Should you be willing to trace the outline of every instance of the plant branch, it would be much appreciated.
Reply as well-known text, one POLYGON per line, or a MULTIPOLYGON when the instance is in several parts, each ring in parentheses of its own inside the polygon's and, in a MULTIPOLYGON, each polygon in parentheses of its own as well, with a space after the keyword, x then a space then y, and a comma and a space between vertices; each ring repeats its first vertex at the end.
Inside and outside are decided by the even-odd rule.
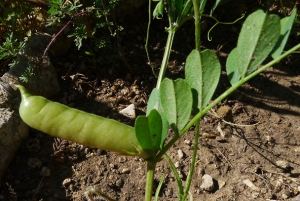
POLYGON ((157 79, 157 76, 154 70, 154 66, 151 62, 149 52, 149 36, 150 32, 151 20, 152 16, 151 12, 152 8, 151 10, 151 4, 152 0, 149 0, 148 11, 148 16, 149 18, 147 28, 146 41, 145 46, 146 54, 148 59, 148 63, 150 66, 152 70, 152 72, 157 79))
POLYGON ((194 13, 195 21, 195 49, 199 51, 200 53, 201 42, 200 37, 201 29, 200 25, 201 26, 199 10, 199 0, 193 0, 194 13))
POLYGON ((295 51, 300 48, 300 44, 298 44, 277 58, 273 60, 259 69, 252 73, 246 77, 242 79, 234 85, 232 86, 222 94, 204 109, 203 110, 203 111, 198 113, 185 127, 180 133, 179 136, 181 136, 193 125, 205 114, 216 105, 221 101, 227 97, 229 95, 234 92, 237 88, 262 72, 273 65, 274 65, 280 62, 281 60, 289 55, 295 51))
POLYGON ((152 197, 153 185, 155 171, 156 163, 158 163, 154 160, 150 160, 148 161, 147 162, 147 171, 146 180, 145 197, 145 201, 151 201, 152 197))
POLYGON ((200 121, 198 121, 197 123, 196 121, 196 126, 194 136, 195 134, 194 141, 194 147, 193 152, 192 159, 190 167, 190 170, 187 179, 185 191, 183 198, 183 200, 186 200, 186 198, 189 193, 190 187, 192 182, 193 176, 195 169, 196 159, 198 148, 198 142, 200 126, 200 121))
POLYGON ((162 62, 160 71, 158 77, 156 88, 159 89, 162 81, 165 76, 165 74, 168 64, 170 54, 173 41, 175 33, 175 30, 173 30, 172 23, 170 23, 169 34, 168 32, 168 37, 164 53, 163 60, 162 62))
POLYGON ((156 158, 161 158, 172 145, 190 128, 198 121, 199 121, 201 117, 205 115, 206 113, 229 95, 234 92, 237 88, 268 68, 280 62, 281 60, 300 48, 300 44, 298 44, 277 58, 273 60, 256 71, 241 80, 227 90, 211 103, 204 109, 195 116, 193 118, 180 132, 179 135, 174 136, 164 147, 159 153, 156 158))

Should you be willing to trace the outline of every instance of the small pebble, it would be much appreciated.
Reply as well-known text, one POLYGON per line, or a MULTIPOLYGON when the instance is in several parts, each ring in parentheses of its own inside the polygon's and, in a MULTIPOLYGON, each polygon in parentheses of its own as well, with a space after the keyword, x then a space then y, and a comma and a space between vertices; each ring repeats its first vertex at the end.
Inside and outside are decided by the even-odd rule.
POLYGON ((181 167, 180 166, 179 162, 177 162, 179 161, 175 162, 174 166, 177 168, 181 167))
POLYGON ((300 147, 298 147, 294 149, 294 151, 299 153, 300 151, 300 147))
POLYGON ((178 157, 180 161, 184 156, 184 155, 183 151, 179 149, 178 152, 178 157))
POLYGON ((121 114, 124 116, 129 117, 127 118, 135 119, 136 117, 135 109, 135 105, 133 104, 131 104, 119 112, 121 114))
POLYGON ((276 165, 284 169, 286 169, 290 167, 289 163, 286 161, 276 161, 276 165))
POLYGON ((218 182, 219 190, 225 186, 226 184, 226 182, 221 180, 219 181, 218 182))
POLYGON ((260 191, 260 188, 255 186, 253 182, 252 182, 248 179, 244 180, 243 181, 244 185, 245 184, 250 188, 255 191, 260 191))
POLYGON ((282 194, 282 198, 285 199, 287 199, 289 196, 285 194, 282 194))
POLYGON ((203 180, 203 181, 200 187, 202 189, 206 191, 213 191, 215 187, 214 184, 213 179, 210 175, 206 174, 205 175, 204 174, 202 178, 203 180))
POLYGON ((123 163, 127 160, 125 156, 120 156, 119 158, 118 156, 118 161, 121 163, 123 163))
POLYGON ((188 145, 191 145, 191 141, 189 140, 184 140, 184 143, 188 145))
POLYGON ((130 173, 130 169, 126 168, 123 168, 121 172, 123 174, 130 173))

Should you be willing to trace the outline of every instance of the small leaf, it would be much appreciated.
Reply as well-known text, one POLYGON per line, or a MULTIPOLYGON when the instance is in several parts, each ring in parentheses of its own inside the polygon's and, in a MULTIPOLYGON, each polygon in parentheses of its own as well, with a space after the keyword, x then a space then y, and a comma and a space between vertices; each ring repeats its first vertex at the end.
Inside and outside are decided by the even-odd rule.
POLYGON ((151 93, 149 98, 147 108, 146 115, 148 116, 153 109, 157 110, 159 113, 160 114, 163 126, 162 131, 161 143, 160 148, 162 149, 163 146, 168 133, 168 127, 169 125, 164 113, 164 112, 161 105, 160 97, 160 93, 159 89, 155 88, 154 88, 151 93))
POLYGON ((203 77, 202 90, 203 88, 202 97, 202 108, 205 108, 211 99, 214 93, 219 82, 221 71, 221 66, 219 62, 218 58, 215 53, 211 50, 208 50, 208 49, 201 52, 202 68, 203 77))
POLYGON ((189 83, 192 89, 193 97, 193 108, 195 112, 199 112, 201 108, 205 108, 211 99, 214 93, 219 81, 221 70, 221 66, 217 57, 212 50, 203 50, 200 55, 197 50, 193 50, 189 55, 186 61, 186 67, 185 74, 187 82, 189 83))
POLYGON ((258 66, 262 63, 269 54, 275 45, 278 39, 280 30, 280 21, 278 16, 273 14, 265 14, 262 10, 258 10, 248 16, 244 23, 240 34, 238 40, 237 50, 237 54, 239 70, 239 74, 243 76, 247 75, 256 70, 258 66))
POLYGON ((186 81, 182 79, 178 79, 173 81, 165 77, 161 85, 160 91, 161 101, 162 107, 169 124, 175 133, 178 134, 179 131, 183 129, 190 117, 192 106, 192 94, 189 85, 186 81))
POLYGON ((158 150, 160 150, 161 141, 162 123, 160 115, 156 110, 152 110, 147 117, 145 116, 139 116, 136 120, 135 124, 135 128, 136 136, 143 150, 153 158, 155 158, 155 156, 158 150))
POLYGON ((164 4, 162 0, 160 0, 157 4, 153 12, 153 17, 157 19, 162 19, 164 10, 164 4))
POLYGON ((295 8, 291 15, 280 20, 281 29, 280 30, 280 36, 273 50, 272 51, 271 56, 275 59, 280 56, 284 48, 290 34, 292 27, 294 23, 294 20, 297 12, 297 8, 296 10, 295 8))
POLYGON ((192 50, 192 51, 188 56, 186 60, 185 71, 185 76, 187 81, 190 85, 192 90, 193 100, 193 110, 197 113, 198 113, 201 107, 202 93, 202 76, 201 59, 199 51, 195 50, 192 50))
POLYGON ((148 101, 146 114, 148 115, 153 109, 157 109, 155 110, 159 111, 160 96, 160 92, 159 89, 155 88, 154 88, 151 93, 148 101))
POLYGON ((228 56, 226 64, 226 67, 227 75, 231 84, 232 85, 236 84, 240 79, 241 77, 240 73, 239 75, 237 60, 237 48, 234 48, 230 53, 228 56))

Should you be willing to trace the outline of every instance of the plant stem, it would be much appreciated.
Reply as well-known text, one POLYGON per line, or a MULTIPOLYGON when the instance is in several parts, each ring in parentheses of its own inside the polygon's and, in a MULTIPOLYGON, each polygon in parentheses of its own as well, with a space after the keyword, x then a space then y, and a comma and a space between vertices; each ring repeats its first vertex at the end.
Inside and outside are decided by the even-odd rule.
POLYGON ((154 176, 156 164, 157 162, 153 160, 149 160, 148 162, 147 160, 147 171, 146 180, 145 197, 145 201, 151 201, 152 197, 153 186, 154 176))
POLYGON ((159 89, 162 81, 165 76, 165 74, 167 67, 171 50, 172 45, 175 33, 175 31, 170 22, 170 28, 169 28, 167 41, 164 53, 163 60, 161 66, 161 67, 158 78, 156 88, 159 89))
POLYGON ((147 0, 149 1, 148 4, 149 2, 148 7, 148 16, 149 18, 147 28, 146 39, 145 48, 149 64, 150 63, 152 62, 150 62, 149 49, 149 35, 151 23, 152 14, 151 12, 152 8, 151 10, 151 4, 152 0, 147 0))
POLYGON ((187 179, 185 191, 184 195, 182 200, 186 200, 187 196, 189 193, 189 191, 192 181, 195 168, 196 159, 198 148, 198 141, 200 125, 200 121, 197 121, 194 135, 195 135, 194 140, 194 147, 193 152, 192 159, 190 167, 190 170, 187 179))
POLYGON ((201 31, 201 27, 199 26, 201 26, 199 10, 199 0, 193 0, 194 13, 195 21, 195 49, 199 51, 200 53, 201 42, 200 37, 201 31))
POLYGON ((191 127, 198 121, 199 121, 201 117, 205 115, 208 111, 229 95, 234 92, 237 88, 268 68, 275 64, 280 62, 281 60, 300 48, 300 44, 298 44, 277 58, 273 60, 256 71, 249 75, 232 86, 222 94, 204 109, 195 116, 194 117, 180 132, 179 135, 174 136, 164 147, 159 153, 156 158, 161 158, 172 145, 191 127))
POLYGON ((151 63, 149 52, 149 38, 150 32, 151 20, 152 16, 151 9, 152 11, 151 6, 152 0, 147 0, 149 1, 148 10, 148 16, 149 18, 147 27, 146 40, 145 46, 146 54, 148 59, 148 63, 150 66, 155 77, 157 77, 157 76, 154 70, 154 66, 151 63))
POLYGON ((186 126, 180 133, 179 136, 181 136, 193 125, 205 114, 212 108, 225 98, 232 93, 239 87, 251 79, 267 69, 268 68, 275 64, 280 62, 280 60, 281 60, 289 55, 295 51, 300 48, 300 44, 298 44, 277 58, 273 60, 259 69, 252 73, 246 77, 242 79, 234 85, 232 86, 222 94, 204 109, 195 116, 186 126))

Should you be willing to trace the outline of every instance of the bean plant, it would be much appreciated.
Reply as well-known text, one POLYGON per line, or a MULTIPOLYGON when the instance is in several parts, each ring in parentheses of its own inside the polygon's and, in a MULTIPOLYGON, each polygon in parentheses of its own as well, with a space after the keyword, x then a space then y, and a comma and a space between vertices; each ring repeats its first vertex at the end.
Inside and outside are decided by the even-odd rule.
MULTIPOLYGON (((211 17, 214 10, 222 1, 216 0, 209 15, 203 13, 207 0, 160 0, 153 12, 154 17, 160 17, 166 13, 169 20, 168 37, 164 54, 156 86, 152 91, 148 102, 146 116, 138 116, 133 127, 125 126, 120 123, 72 109, 49 101, 41 97, 31 96, 23 87, 18 86, 22 94, 22 101, 20 109, 21 116, 28 125, 49 134, 98 148, 111 150, 123 154, 137 156, 145 159, 147 163, 147 169, 145 193, 145 201, 152 201, 153 184, 156 164, 164 159, 169 163, 178 184, 178 200, 184 200, 188 198, 195 166, 200 125, 200 119, 215 106, 243 84, 300 48, 299 44, 288 50, 283 51, 292 28, 296 14, 296 9, 288 16, 281 19, 277 15, 258 10, 248 16, 244 22, 239 35, 237 45, 228 56, 226 64, 226 73, 232 86, 211 102, 213 95, 219 82, 221 71, 221 65, 215 52, 209 49, 200 50, 201 17, 211 17), (166 68, 175 34, 182 24, 189 19, 194 19, 195 25, 195 47, 186 58, 185 71, 185 77, 174 80, 165 77, 166 68), (168 156, 167 152, 190 128, 194 128, 194 141, 192 158, 188 175, 184 186, 174 165, 168 156), (262 65, 268 56, 273 59, 266 64, 262 65), (117 145, 112 141, 121 141, 117 145), (172 134, 168 138, 170 128, 172 134), (31 117, 37 119, 32 121, 31 117)), ((107 195, 90 186, 86 192, 86 196, 89 200, 93 200, 92 193, 112 201, 107 195)), ((163 177, 155 193, 155 200, 158 200, 158 193, 163 182, 163 177)))

